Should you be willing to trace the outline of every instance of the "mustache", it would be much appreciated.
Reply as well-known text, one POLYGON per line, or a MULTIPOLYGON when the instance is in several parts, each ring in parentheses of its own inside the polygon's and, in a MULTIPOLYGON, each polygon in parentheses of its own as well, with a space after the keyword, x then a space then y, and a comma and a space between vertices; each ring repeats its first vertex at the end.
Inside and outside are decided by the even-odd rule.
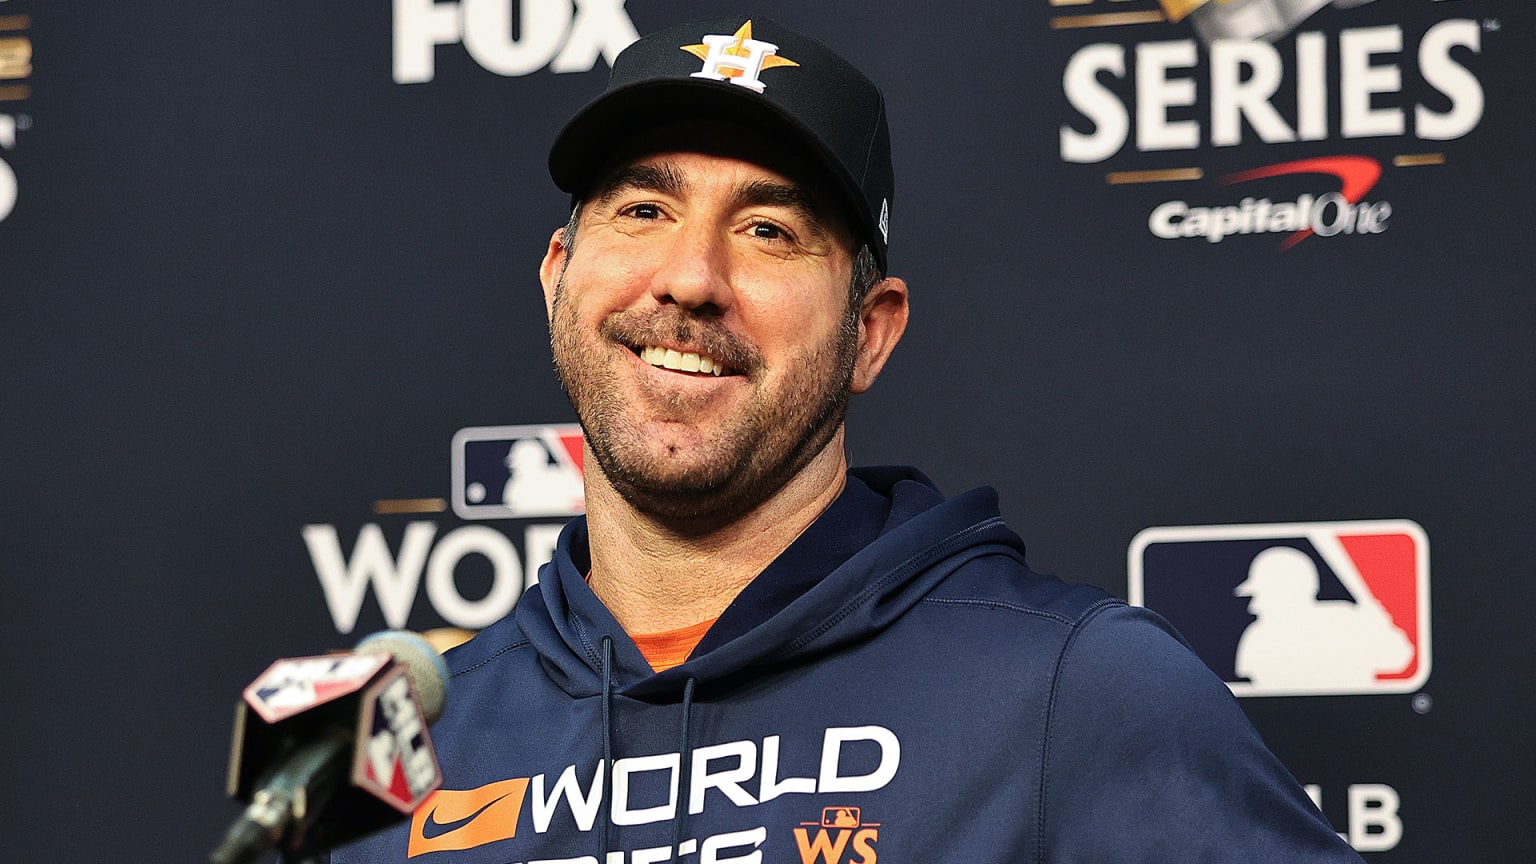
POLYGON ((708 355, 724 363, 727 369, 739 373, 750 374, 763 366, 761 354, 753 344, 714 320, 698 317, 674 305, 648 311, 629 311, 612 313, 603 322, 599 330, 604 337, 636 349, 649 345, 665 344, 684 350, 708 355))

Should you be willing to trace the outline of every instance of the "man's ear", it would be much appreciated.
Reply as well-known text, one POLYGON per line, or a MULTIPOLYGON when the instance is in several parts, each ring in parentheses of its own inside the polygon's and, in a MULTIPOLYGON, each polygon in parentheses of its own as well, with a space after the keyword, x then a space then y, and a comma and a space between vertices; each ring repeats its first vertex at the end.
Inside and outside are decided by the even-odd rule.
POLYGON ((552 318, 555 290, 568 258, 568 251, 563 242, 566 228, 560 227, 552 233, 546 253, 540 265, 539 274, 546 303, 546 314, 552 318))
POLYGON ((860 312, 858 353, 850 388, 852 393, 862 393, 871 388, 904 332, 909 317, 908 290, 903 280, 893 277, 886 277, 872 286, 863 301, 860 312))

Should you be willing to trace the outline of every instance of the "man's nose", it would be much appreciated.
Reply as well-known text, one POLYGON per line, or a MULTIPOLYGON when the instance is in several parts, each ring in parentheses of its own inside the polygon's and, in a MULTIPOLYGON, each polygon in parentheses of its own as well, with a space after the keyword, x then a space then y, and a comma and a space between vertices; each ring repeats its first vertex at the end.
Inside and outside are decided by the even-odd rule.
POLYGON ((662 304, 674 303, 690 310, 723 312, 730 304, 730 290, 728 274, 728 238, 711 226, 696 223, 680 226, 652 278, 651 293, 662 304))

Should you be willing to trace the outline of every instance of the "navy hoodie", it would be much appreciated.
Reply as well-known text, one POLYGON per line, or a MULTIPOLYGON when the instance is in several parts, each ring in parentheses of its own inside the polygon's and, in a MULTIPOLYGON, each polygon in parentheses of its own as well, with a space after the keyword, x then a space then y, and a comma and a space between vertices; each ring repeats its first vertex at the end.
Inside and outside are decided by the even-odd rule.
POLYGON ((447 708, 433 731, 445 785, 403 825, 331 853, 332 864, 408 861, 424 864, 646 864, 673 858, 688 864, 813 864, 1065 862, 1355 862, 1359 862, 1260 740, 1229 693, 1160 617, 1091 588, 1037 575, 1026 566, 1021 538, 1003 524, 992 489, 978 489, 948 500, 911 469, 853 470, 843 495, 728 607, 685 664, 657 674, 588 586, 585 520, 566 526, 553 559, 513 614, 447 655, 452 675, 447 708))

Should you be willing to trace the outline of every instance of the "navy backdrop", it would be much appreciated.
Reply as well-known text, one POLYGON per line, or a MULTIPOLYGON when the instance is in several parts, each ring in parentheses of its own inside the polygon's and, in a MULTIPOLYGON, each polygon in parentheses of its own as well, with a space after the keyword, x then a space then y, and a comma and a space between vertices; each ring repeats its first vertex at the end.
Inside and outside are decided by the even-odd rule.
MULTIPOLYGON (((1253 550, 1271 544, 1348 548, 1350 564, 1317 552, 1324 597, 1384 606, 1413 645, 1413 668, 1340 692, 1321 680, 1241 702, 1269 743, 1371 862, 1533 861, 1533 776, 1529 523, 1536 510, 1536 355, 1532 13, 1521 1, 997 0, 839 4, 794 0, 751 8, 822 38, 884 85, 898 170, 890 261, 913 288, 913 324, 876 390, 855 400, 849 422, 853 462, 919 464, 947 491, 995 484, 1038 569, 1136 596, 1196 631, 1231 599, 1253 550), (1206 578, 1156 569, 1172 559, 1206 561, 1206 578), (1357 538, 1389 537, 1381 555, 1357 555, 1357 538), (1170 536, 1195 544, 1175 555, 1152 554, 1170 536)), ((563 119, 600 88, 611 55, 638 32, 722 12, 719 4, 678 0, 508 0, 99 4, 95 8, 0 0, 0 442, 7 548, 0 585, 4 859, 20 861, 190 860, 205 854, 237 808, 221 797, 229 718, 237 692, 273 658, 341 646, 383 626, 479 626, 510 604, 564 516, 500 511, 496 459, 461 458, 472 442, 543 438, 553 467, 567 469, 570 411, 551 374, 536 263, 567 205, 543 170, 546 146, 563 119)), ((1205 659, 1231 678, 1240 618, 1190 640, 1225 646, 1205 659)))

